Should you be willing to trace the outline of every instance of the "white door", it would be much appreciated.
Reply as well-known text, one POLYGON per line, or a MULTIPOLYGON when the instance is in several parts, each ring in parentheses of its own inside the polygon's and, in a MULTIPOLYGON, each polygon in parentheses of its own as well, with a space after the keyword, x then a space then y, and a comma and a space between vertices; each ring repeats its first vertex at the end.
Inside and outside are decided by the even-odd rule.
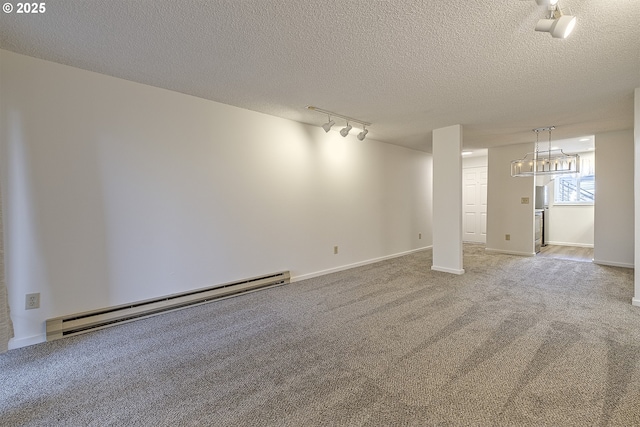
POLYGON ((486 243, 486 223, 487 201, 487 166, 481 167, 463 168, 463 241, 468 242, 475 242, 486 243))

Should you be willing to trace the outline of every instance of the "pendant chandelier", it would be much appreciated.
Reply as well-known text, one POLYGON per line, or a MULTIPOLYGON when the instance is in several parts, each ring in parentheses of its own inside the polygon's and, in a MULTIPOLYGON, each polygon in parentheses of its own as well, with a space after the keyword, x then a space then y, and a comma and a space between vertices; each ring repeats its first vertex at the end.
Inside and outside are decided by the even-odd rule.
POLYGON ((580 168, 580 156, 577 154, 566 154, 560 149, 551 150, 551 134, 556 126, 532 129, 536 134, 536 139, 535 152, 526 154, 523 158, 511 161, 511 177, 526 177, 540 175, 574 174, 579 172, 580 168), (549 132, 548 150, 539 151, 539 132, 549 132))

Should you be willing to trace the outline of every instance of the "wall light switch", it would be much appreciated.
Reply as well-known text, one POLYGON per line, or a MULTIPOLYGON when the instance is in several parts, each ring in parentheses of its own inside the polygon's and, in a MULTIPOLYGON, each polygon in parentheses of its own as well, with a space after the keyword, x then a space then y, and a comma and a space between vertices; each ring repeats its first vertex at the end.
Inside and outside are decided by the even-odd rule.
POLYGON ((522 197, 521 200, 521 204, 529 204, 529 197, 522 197))

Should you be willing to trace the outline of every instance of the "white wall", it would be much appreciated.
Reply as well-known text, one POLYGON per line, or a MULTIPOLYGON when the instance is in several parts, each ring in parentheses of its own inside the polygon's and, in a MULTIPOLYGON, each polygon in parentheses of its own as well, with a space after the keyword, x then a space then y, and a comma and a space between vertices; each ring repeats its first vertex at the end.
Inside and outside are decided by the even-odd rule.
POLYGON ((465 168, 480 167, 487 166, 488 164, 488 156, 478 156, 468 157, 464 156, 463 158, 462 156, 462 165, 463 169, 465 168))
POLYGON ((463 129, 461 125, 454 125, 445 128, 441 128, 433 130, 433 185, 433 261, 432 270, 458 274, 463 274, 462 223, 462 165, 461 154, 463 129))
POLYGON ((587 247, 594 247, 594 205, 550 205, 549 212, 549 244, 556 245, 587 247))
POLYGON ((5 238, 7 283, 16 333, 12 348, 44 340, 46 318, 169 294, 286 269, 299 278, 420 248, 431 244, 431 155, 367 139, 362 141, 310 126, 161 89, 130 82, 0 50, 1 153, 0 176, 5 214, 5 238), (24 294, 41 292, 41 309, 24 311, 24 294), (339 246, 339 254, 333 255, 333 246, 339 246))
POLYGON ((487 250, 491 251, 525 255, 534 255, 534 177, 523 177, 511 178, 510 173, 510 162, 515 159, 521 158, 528 152, 533 152, 533 144, 516 144, 488 149, 488 190, 487 213, 487 250), (521 204, 521 197, 529 198, 529 204, 521 204), (510 234, 510 241, 505 240, 505 234, 510 234))
POLYGON ((632 267, 634 263, 634 166, 634 146, 632 129, 622 131, 608 132, 595 135, 596 151, 596 188, 594 262, 603 264, 632 267))
MULTIPOLYGON (((634 92, 634 128, 633 132, 634 162, 634 208, 635 206, 634 223, 635 227, 634 234, 634 266, 640 267, 640 88, 636 88, 634 92)), ((640 306, 640 274, 634 274, 634 296, 631 303, 636 306, 640 306)))
MULTIPOLYGON (((576 205, 554 204, 555 181, 551 181, 547 185, 549 208, 548 212, 549 218, 548 224, 549 228, 549 244, 585 247, 594 247, 594 219, 595 205, 576 205)), ((590 153, 579 153, 582 159, 585 156, 593 156, 592 152, 590 153)), ((596 180, 597 178, 597 169, 596 171, 596 180)))

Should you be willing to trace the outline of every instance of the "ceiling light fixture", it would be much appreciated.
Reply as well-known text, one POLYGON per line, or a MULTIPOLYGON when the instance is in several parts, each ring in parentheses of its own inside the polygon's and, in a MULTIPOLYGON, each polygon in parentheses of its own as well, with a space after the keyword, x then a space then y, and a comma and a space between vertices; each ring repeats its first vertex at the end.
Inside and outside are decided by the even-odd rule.
POLYGON ((349 133, 352 128, 352 127, 347 121, 347 126, 340 130, 340 134, 344 137, 346 137, 349 133))
POLYGON ((324 132, 329 132, 331 128, 335 123, 335 121, 330 118, 332 117, 328 116, 328 122, 322 125, 322 128, 326 131, 324 132))
POLYGON ((575 16, 569 15, 565 15, 560 8, 558 4, 558 0, 536 0, 537 5, 547 5, 549 13, 547 17, 539 20, 536 25, 535 31, 550 33, 553 38, 565 38, 569 36, 575 27, 577 20, 575 16))
POLYGON ((364 128, 364 126, 363 125, 363 129, 357 136, 357 137, 360 141, 364 140, 368 132, 368 130, 364 128))
POLYGON ((356 136, 360 141, 364 140, 369 131, 365 126, 371 126, 371 123, 350 117, 339 114, 331 111, 322 109, 314 106, 306 106, 307 109, 315 111, 328 116, 329 120, 328 122, 322 125, 322 127, 327 133, 336 122, 331 117, 338 117, 344 119, 346 122, 346 127, 340 130, 340 134, 345 138, 349 133, 353 127, 349 122, 357 123, 361 125, 363 130, 356 136))
POLYGON ((524 177, 540 175, 553 175, 575 173, 580 172, 580 156, 577 154, 566 154, 560 149, 551 149, 551 133, 555 126, 533 129, 536 134, 536 139, 535 152, 526 154, 523 158, 511 161, 511 177, 524 177), (538 147, 539 132, 545 131, 549 132, 549 150, 540 151, 538 147))

